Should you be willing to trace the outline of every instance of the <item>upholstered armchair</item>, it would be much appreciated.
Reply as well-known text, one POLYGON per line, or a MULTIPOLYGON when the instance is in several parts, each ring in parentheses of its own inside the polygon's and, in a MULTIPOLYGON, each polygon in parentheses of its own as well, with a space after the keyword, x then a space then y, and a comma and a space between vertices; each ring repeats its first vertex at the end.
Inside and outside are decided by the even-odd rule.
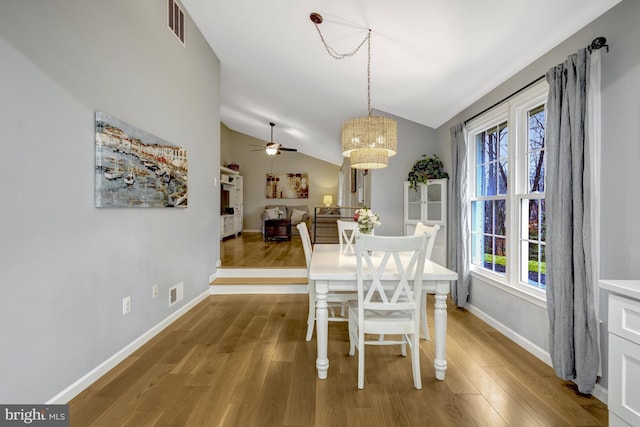
POLYGON ((265 230, 265 221, 269 219, 287 219, 291 220, 292 230, 292 234, 298 234, 297 224, 304 221, 308 228, 310 225, 310 216, 308 208, 306 205, 291 206, 283 205, 266 205, 264 211, 261 215, 261 222, 262 220, 261 231, 264 236, 265 230))

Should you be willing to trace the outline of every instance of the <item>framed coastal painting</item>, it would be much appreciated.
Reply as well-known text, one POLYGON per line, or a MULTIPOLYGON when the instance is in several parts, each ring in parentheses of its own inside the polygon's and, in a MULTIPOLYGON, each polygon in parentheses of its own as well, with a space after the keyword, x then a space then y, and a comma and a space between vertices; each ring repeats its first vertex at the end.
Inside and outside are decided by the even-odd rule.
POLYGON ((308 199, 309 195, 309 183, 308 174, 304 173, 267 173, 266 178, 266 198, 281 199, 308 199))
POLYGON ((152 208, 171 207, 187 208, 187 181, 188 166, 186 150, 102 112, 95 112, 95 207, 148 207, 152 208))

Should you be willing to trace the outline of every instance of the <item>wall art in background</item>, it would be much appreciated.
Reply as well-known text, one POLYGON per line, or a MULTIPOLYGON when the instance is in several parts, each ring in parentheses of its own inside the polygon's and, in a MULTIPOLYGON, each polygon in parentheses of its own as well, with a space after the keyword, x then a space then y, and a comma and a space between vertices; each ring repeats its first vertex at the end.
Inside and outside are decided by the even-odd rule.
POLYGON ((267 173, 266 182, 266 198, 285 199, 308 199, 309 195, 309 185, 308 174, 304 173, 267 173))

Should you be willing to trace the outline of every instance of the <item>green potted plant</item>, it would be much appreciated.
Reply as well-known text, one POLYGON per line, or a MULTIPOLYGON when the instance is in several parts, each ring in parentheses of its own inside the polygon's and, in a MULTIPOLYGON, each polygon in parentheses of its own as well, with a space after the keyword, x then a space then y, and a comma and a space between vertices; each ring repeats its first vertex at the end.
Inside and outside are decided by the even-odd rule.
POLYGON ((410 188, 417 189, 417 183, 425 183, 429 180, 436 179, 448 178, 448 174, 443 169, 443 165, 440 159, 435 154, 431 157, 427 157, 427 155, 422 155, 423 158, 417 161, 413 166, 408 175, 408 180, 410 184, 410 188))

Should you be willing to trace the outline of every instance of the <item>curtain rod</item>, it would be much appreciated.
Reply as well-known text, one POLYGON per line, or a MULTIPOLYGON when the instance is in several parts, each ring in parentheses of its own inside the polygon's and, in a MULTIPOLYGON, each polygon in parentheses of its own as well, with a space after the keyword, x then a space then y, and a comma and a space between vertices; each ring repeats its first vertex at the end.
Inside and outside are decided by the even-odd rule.
MULTIPOLYGON (((463 122, 466 124, 472 120, 499 105, 523 91, 527 89, 546 77, 544 75, 537 78, 523 87, 515 91, 507 96, 466 120, 463 122)), ((609 51, 609 47, 606 43, 606 37, 598 37, 592 41, 592 43, 586 48, 591 52, 598 49, 605 47, 607 52, 609 51)))

